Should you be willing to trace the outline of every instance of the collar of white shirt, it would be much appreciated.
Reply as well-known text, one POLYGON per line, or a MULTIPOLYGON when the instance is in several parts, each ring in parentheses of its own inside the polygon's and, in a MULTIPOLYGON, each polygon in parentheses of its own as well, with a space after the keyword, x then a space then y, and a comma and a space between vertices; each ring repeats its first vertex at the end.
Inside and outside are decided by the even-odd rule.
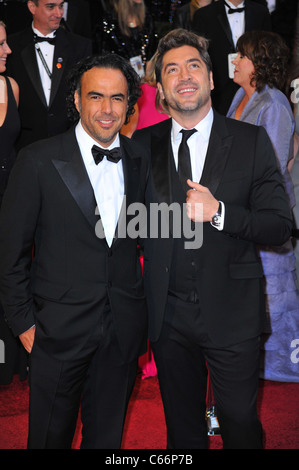
MULTIPOLYGON (((51 38, 55 37, 56 33, 56 30, 46 35, 44 35, 37 29, 33 26, 33 22, 32 24, 32 28, 34 33, 39 36, 43 37, 47 37, 51 38)), ((53 44, 52 46, 54 47, 53 44)))
MULTIPOLYGON (((225 0, 227 4, 227 6, 228 4, 230 8, 234 9, 239 8, 243 8, 245 6, 245 2, 244 1, 242 2, 237 6, 233 4, 233 3, 228 0, 225 0)), ((227 9, 229 8, 225 5, 227 9)))
MULTIPOLYGON (((104 148, 86 132, 82 125, 81 120, 80 120, 77 125, 75 129, 76 136, 82 156, 86 166, 92 165, 96 166, 91 150, 94 145, 104 148)), ((118 133, 115 139, 109 148, 109 150, 120 146, 119 134, 118 133)))
MULTIPOLYGON (((194 127, 198 132, 198 133, 203 141, 208 141, 210 137, 211 129, 213 122, 214 115, 213 110, 211 107, 210 109, 206 116, 195 126, 194 127)), ((180 132, 182 128, 183 127, 179 124, 173 119, 172 120, 172 136, 173 142, 176 142, 179 137, 181 141, 181 136, 180 132)))

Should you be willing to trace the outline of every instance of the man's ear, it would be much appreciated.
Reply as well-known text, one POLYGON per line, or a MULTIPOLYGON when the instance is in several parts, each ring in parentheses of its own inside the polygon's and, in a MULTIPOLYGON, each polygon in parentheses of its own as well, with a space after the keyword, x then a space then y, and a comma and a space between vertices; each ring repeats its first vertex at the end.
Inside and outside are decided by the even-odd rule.
POLYGON ((210 90, 213 90, 214 88, 213 74, 211 70, 210 73, 210 78, 209 76, 210 82, 210 90))
POLYGON ((163 91, 162 85, 161 85, 158 81, 157 86, 160 96, 161 100, 164 100, 165 98, 163 91))
POLYGON ((37 6, 32 0, 30 0, 27 2, 27 6, 31 14, 34 15, 36 10, 37 6))
POLYGON ((74 103, 77 110, 80 115, 80 107, 81 109, 80 102, 80 97, 78 91, 76 90, 74 94, 74 103))

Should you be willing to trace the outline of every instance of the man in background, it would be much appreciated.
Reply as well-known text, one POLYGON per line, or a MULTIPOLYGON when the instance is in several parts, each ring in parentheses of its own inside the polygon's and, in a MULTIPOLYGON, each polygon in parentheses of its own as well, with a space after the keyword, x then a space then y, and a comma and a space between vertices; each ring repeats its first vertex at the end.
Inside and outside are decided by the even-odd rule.
POLYGON ((28 0, 28 7, 33 19, 32 24, 24 30, 9 36, 9 43, 13 52, 7 62, 7 73, 17 81, 20 89, 20 97, 19 110, 21 121, 21 131, 16 144, 17 150, 35 141, 55 135, 66 130, 70 125, 67 115, 66 102, 67 82, 66 78, 71 65, 83 58, 92 54, 91 40, 72 34, 59 26, 64 12, 64 2, 60 0, 28 0))
POLYGON ((214 109, 224 115, 226 114, 238 87, 233 81, 233 67, 231 63, 235 56, 237 39, 246 31, 261 30, 271 30, 271 19, 267 7, 249 0, 219 0, 205 7, 198 9, 194 14, 192 25, 192 30, 199 35, 203 36, 209 40, 209 54, 211 58, 213 68, 214 86, 212 93, 212 101, 214 109))

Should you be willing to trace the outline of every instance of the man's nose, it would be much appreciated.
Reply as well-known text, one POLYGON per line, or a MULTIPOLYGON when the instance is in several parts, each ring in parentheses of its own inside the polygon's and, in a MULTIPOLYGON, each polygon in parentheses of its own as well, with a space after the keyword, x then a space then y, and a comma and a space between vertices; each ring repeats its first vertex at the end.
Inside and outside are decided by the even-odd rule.
POLYGON ((180 79, 182 80, 186 80, 190 78, 190 72, 188 68, 189 67, 182 67, 180 70, 180 79))
POLYGON ((62 17, 64 13, 64 7, 62 6, 56 6, 54 10, 55 15, 58 17, 62 17))
POLYGON ((112 108, 110 99, 103 99, 101 105, 101 110, 103 113, 110 114, 112 112, 112 108))

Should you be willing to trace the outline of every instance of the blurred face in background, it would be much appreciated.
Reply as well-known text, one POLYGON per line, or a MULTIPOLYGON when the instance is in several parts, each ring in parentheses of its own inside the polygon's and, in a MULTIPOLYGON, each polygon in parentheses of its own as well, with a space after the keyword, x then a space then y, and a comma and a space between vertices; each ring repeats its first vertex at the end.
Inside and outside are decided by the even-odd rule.
POLYGON ((28 0, 28 7, 30 11, 33 16, 33 23, 34 27, 40 31, 44 35, 49 34, 59 28, 61 19, 63 15, 64 11, 64 0, 36 0, 38 1, 28 0))
POLYGON ((236 59, 233 60, 233 64, 235 65, 234 76, 234 82, 246 89, 247 88, 251 86, 251 80, 255 70, 253 63, 249 58, 239 52, 238 53, 236 59))

